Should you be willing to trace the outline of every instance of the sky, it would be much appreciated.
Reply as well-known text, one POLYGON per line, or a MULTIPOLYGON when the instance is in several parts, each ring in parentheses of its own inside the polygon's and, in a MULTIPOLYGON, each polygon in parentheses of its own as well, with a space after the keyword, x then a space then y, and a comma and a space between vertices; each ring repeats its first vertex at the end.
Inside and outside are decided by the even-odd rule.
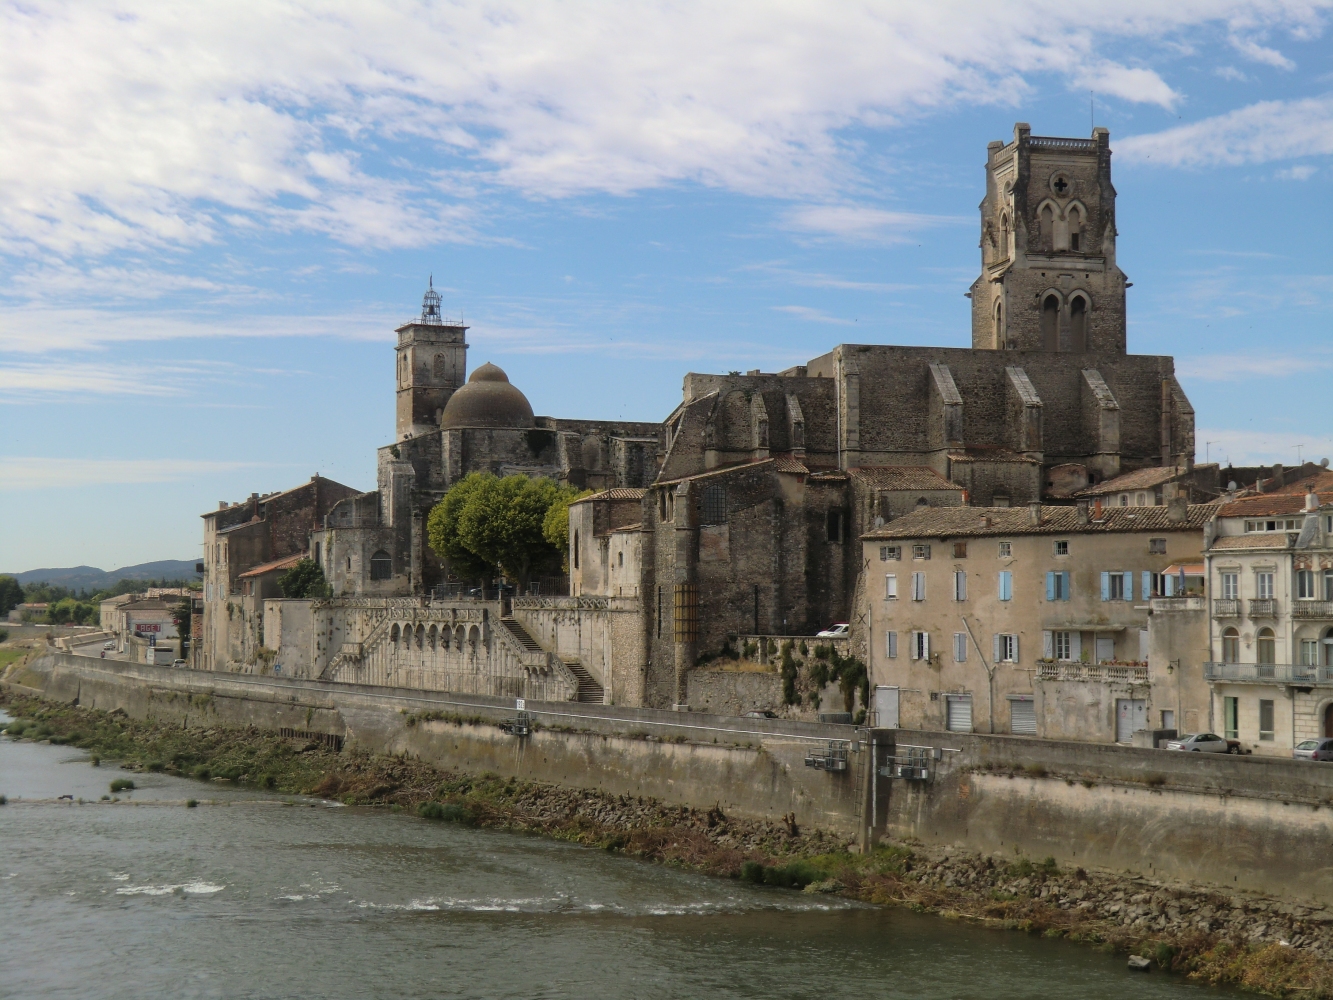
POLYGON ((1088 136, 1093 123, 1111 130, 1120 265, 1129 277, 1129 351, 1169 355, 1196 410, 1198 459, 1253 464, 1333 456, 1330 223, 1333 217, 1333 0, 1042 2, 603 2, 309 3, 281 0, 139 4, 29 0, 0 9, 0 571, 198 558, 205 510, 324 475, 359 489, 373 489, 375 448, 394 439, 394 327, 415 316, 432 275, 446 314, 469 324, 469 367, 498 363, 542 415, 660 421, 678 403, 687 371, 779 370, 846 343, 970 346, 967 288, 976 276, 986 145, 1028 121, 1036 135, 1088 136))

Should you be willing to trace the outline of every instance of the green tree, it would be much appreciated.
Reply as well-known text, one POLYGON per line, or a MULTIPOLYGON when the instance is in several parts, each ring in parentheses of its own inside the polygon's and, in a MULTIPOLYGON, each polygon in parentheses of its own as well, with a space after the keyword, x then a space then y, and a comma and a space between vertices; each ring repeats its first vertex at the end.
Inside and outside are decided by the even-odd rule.
POLYGON ((514 475, 501 479, 488 474, 473 473, 452 488, 428 517, 428 535, 431 546, 457 576, 485 581, 498 568, 508 578, 520 583, 560 565, 564 552, 547 538, 544 529, 549 510, 558 502, 567 503, 578 492, 545 479, 514 475))
POLYGON ((61 625, 71 622, 78 624, 85 624, 99 617, 99 609, 93 605, 68 596, 63 597, 49 605, 46 615, 47 623, 54 625, 61 625))
POLYGON ((15 577, 8 575, 0 575, 0 615, 5 615, 24 600, 24 590, 15 577))
POLYGON ((279 578, 279 587, 284 597, 297 599, 322 598, 330 596, 330 589, 321 567, 311 559, 303 558, 279 578))
POLYGON ((569 545, 569 507, 573 502, 593 494, 592 490, 577 492, 565 489, 550 506, 543 521, 543 536, 561 555, 561 563, 563 571, 568 572, 569 545))

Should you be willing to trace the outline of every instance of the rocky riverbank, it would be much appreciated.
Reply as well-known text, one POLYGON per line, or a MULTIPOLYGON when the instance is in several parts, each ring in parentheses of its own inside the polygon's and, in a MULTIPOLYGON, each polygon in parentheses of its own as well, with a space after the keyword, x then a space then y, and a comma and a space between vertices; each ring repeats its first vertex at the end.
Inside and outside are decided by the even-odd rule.
POLYGON ((1333 998, 1333 915, 1324 909, 1128 875, 1061 869, 1051 861, 945 852, 910 844, 887 844, 862 855, 842 838, 801 827, 792 815, 775 822, 741 821, 712 810, 671 807, 656 801, 439 769, 412 758, 375 756, 351 747, 337 754, 323 744, 250 729, 184 728, 65 706, 3 691, 0 703, 20 721, 21 737, 75 745, 130 770, 160 770, 205 780, 244 783, 284 792, 320 795, 352 804, 412 811, 426 818, 540 834, 722 876, 848 896, 870 903, 904 906, 988 926, 1086 942, 1102 948, 1146 956, 1155 965, 1205 982, 1233 984, 1270 995, 1333 998))

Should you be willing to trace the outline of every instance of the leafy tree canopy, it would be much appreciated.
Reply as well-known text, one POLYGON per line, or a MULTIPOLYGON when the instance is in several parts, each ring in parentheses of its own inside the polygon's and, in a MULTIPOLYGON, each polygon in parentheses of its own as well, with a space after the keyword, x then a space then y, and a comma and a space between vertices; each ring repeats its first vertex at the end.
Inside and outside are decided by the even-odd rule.
POLYGON ((564 570, 568 572, 569 534, 569 507, 574 501, 593 494, 593 490, 585 490, 581 492, 566 491, 552 503, 543 521, 543 536, 560 553, 564 570))
POLYGON ((572 488, 559 486, 551 480, 515 475, 501 479, 486 473, 473 473, 454 485, 428 517, 428 539, 433 550, 448 563, 453 574, 467 579, 486 580, 498 569, 509 579, 521 582, 543 572, 552 571, 561 564, 565 549, 552 544, 544 530, 550 510, 559 503, 567 504, 578 492, 572 488))
POLYGON ((315 599, 329 597, 330 590, 321 567, 310 558, 303 558, 279 578, 279 587, 284 597, 298 599, 315 599))
POLYGON ((7 575, 0 575, 0 615, 6 614, 16 606, 24 601, 24 595, 23 588, 15 577, 7 575))

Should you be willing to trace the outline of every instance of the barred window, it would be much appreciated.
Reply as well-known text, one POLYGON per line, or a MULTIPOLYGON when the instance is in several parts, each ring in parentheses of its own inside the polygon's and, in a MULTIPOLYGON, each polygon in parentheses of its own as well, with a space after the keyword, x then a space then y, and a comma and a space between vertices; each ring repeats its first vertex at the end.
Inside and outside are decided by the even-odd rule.
POLYGON ((725 487, 715 484, 709 486, 704 490, 701 507, 701 525, 715 525, 727 523, 727 508, 725 487))
POLYGON ((371 580, 388 580, 392 578, 392 559, 386 551, 380 550, 372 555, 370 562, 371 580))

